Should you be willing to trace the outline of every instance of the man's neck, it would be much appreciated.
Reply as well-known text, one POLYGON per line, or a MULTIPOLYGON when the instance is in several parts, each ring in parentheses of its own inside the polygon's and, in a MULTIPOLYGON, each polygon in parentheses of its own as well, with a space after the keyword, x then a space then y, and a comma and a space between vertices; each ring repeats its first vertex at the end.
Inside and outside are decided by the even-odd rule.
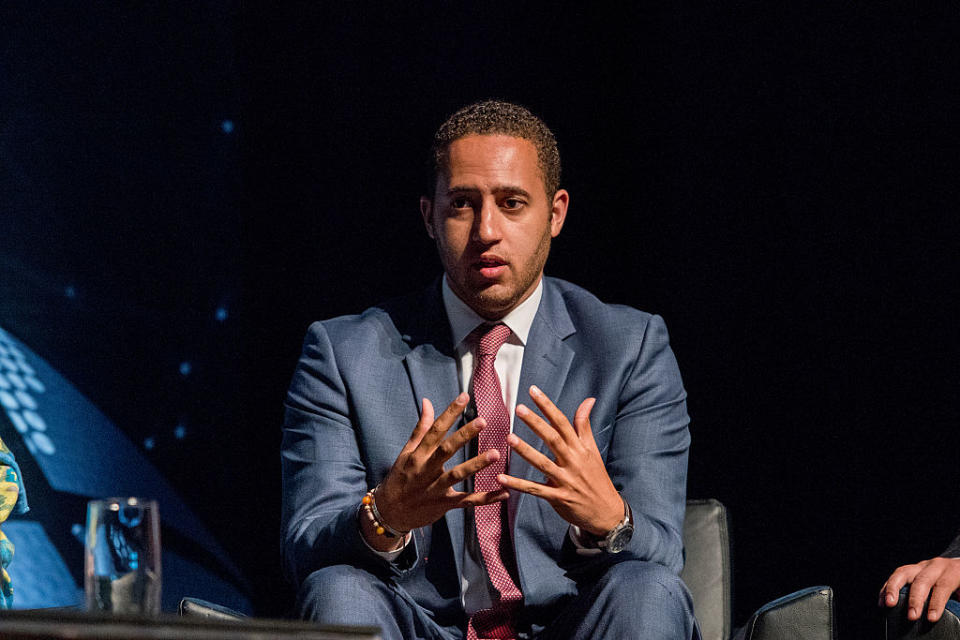
MULTIPOLYGON (((442 294, 443 302, 451 327, 453 344, 457 345, 479 325, 491 321, 478 314, 453 291, 444 275, 442 282, 442 294)), ((540 280, 529 296, 509 312, 495 321, 505 323, 524 345, 542 299, 544 285, 542 275, 540 280)))

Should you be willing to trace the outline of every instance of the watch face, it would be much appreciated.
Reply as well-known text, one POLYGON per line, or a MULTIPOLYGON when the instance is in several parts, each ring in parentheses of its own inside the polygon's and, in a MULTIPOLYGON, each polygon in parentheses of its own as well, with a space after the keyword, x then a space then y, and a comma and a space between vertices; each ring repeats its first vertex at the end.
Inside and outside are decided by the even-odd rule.
POLYGON ((618 553, 626 548, 632 538, 633 532, 633 527, 628 525, 621 528, 610 541, 607 547, 608 552, 613 553, 618 553))

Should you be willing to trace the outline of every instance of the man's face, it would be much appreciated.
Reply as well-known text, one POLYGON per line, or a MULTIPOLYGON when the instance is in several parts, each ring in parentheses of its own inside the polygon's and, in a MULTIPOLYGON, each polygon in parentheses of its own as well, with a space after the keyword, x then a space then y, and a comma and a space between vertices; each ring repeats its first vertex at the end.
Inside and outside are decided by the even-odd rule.
POLYGON ((547 196, 539 168, 536 147, 529 140, 503 135, 470 135, 451 142, 449 149, 448 175, 438 176, 433 199, 421 198, 421 211, 428 233, 436 242, 440 258, 453 291, 478 314, 489 319, 499 319, 527 298, 535 289, 542 275, 552 239, 558 235, 564 222, 569 196, 564 189, 547 196))

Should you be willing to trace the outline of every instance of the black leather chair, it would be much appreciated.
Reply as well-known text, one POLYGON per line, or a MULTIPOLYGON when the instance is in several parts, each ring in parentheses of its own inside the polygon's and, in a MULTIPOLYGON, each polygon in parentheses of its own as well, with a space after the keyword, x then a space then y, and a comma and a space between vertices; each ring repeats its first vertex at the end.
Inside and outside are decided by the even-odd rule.
POLYGON ((685 565, 681 575, 692 593, 695 612, 700 625, 703 640, 775 640, 836 640, 835 608, 832 588, 825 586, 810 587, 771 602, 760 608, 736 633, 732 635, 732 565, 728 515, 725 507, 717 500, 688 500, 684 527, 685 565))
POLYGON ((935 640, 960 640, 960 604, 956 601, 950 601, 944 613, 936 623, 931 623, 924 618, 917 621, 908 621, 907 616, 907 600, 909 587, 904 587, 901 591, 899 602, 895 607, 883 609, 883 620, 884 640, 905 640, 912 639, 935 640))
MULTIPOLYGON (((682 575, 692 594, 703 640, 835 640, 835 618, 832 588, 823 586, 801 590, 762 606, 735 635, 731 635, 732 599, 731 547, 726 509, 718 500, 688 500, 685 517, 684 536, 686 560, 682 575)), ((180 615, 213 618, 218 620, 241 619, 241 615, 224 607, 193 598, 184 598, 180 605, 180 615)))

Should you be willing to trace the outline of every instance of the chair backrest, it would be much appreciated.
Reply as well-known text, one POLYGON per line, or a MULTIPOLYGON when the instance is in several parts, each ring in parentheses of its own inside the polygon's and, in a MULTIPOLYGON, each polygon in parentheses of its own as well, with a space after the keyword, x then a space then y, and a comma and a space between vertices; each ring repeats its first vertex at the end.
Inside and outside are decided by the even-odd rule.
POLYGON ((699 623, 703 640, 728 640, 731 634, 732 598, 731 581, 732 577, 729 530, 726 508, 718 500, 687 500, 683 536, 685 551, 685 562, 681 577, 692 594, 695 614, 699 623))

